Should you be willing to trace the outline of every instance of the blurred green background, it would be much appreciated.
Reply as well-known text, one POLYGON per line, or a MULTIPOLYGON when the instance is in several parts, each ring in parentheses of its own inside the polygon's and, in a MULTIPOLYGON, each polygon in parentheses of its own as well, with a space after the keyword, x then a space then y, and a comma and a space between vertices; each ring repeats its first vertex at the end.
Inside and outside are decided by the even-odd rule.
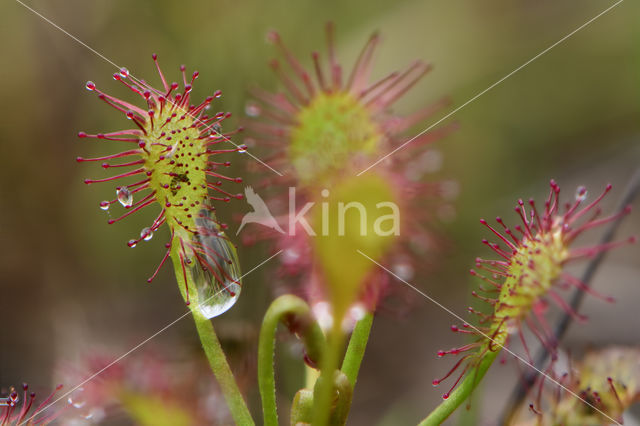
MULTIPOLYGON (((126 128, 125 117, 104 105, 83 88, 88 79, 112 95, 132 97, 111 79, 114 67, 13 0, 0 4, 1 87, 0 143, 2 184, 0 280, 0 313, 4 324, 0 333, 0 388, 27 382, 38 389, 48 389, 60 379, 59 366, 78 364, 91 352, 119 355, 185 312, 169 266, 150 286, 145 283, 162 255, 167 229, 132 250, 125 245, 155 213, 149 212, 110 226, 97 203, 113 197, 113 184, 84 186, 83 178, 106 176, 97 164, 76 164, 75 158, 116 152, 113 145, 75 137, 79 129, 92 133, 126 128)), ((348 70, 370 33, 379 29, 384 39, 375 63, 374 78, 404 67, 418 57, 436 66, 396 107, 405 114, 448 95, 457 107, 614 3, 596 0, 558 2, 549 0, 425 1, 178 1, 53 0, 31 1, 29 5, 135 76, 158 83, 151 55, 157 52, 165 73, 177 81, 179 64, 201 71, 192 98, 200 99, 220 88, 224 94, 214 108, 234 112, 233 124, 240 123, 251 84, 274 90, 279 85, 266 63, 277 51, 264 40, 268 29, 278 29, 290 48, 308 64, 311 50, 324 50, 324 23, 335 21, 339 56, 348 70)), ((467 272, 476 256, 490 256, 479 241, 487 235, 477 220, 501 215, 514 224, 513 205, 516 199, 546 194, 550 177, 558 180, 566 196, 583 183, 595 194, 609 181, 615 188, 605 205, 611 211, 640 160, 640 3, 626 1, 453 116, 461 128, 435 146, 444 156, 443 168, 432 178, 456 180, 460 186, 455 215, 443 228, 448 240, 445 259, 429 273, 412 278, 414 284, 457 313, 464 314, 471 283, 467 272)), ((349 424, 413 424, 434 408, 445 389, 434 389, 430 382, 447 371, 451 361, 438 359, 435 354, 461 342, 447 327, 457 321, 435 305, 405 290, 414 301, 401 317, 385 314, 377 317, 355 396, 349 424)), ((584 310, 591 318, 588 326, 572 327, 566 343, 578 347, 610 343, 639 343, 640 329, 634 310, 640 299, 638 245, 613 253, 596 278, 595 286, 619 299, 615 310, 603 302, 588 300, 584 310)), ((214 322, 240 376, 244 373, 254 409, 258 412, 253 362, 260 319, 272 298, 274 262, 247 277, 237 306, 214 322)), ((492 425, 517 374, 514 365, 493 367, 484 390, 483 418, 492 425)), ((168 354, 199 346, 191 321, 184 320, 148 344, 168 354)), ((279 356, 279 384, 284 405, 301 384, 294 377, 302 371, 285 342, 279 356)), ((266 245, 239 249, 245 271, 270 255, 266 245)), ((257 183, 262 176, 244 173, 249 157, 233 156, 235 174, 244 174, 246 183, 257 183)), ((625 220, 620 236, 639 231, 639 212, 625 220)), ((221 217, 231 221, 230 208, 247 211, 241 202, 221 207, 221 217)), ((408 133, 410 137, 444 114, 445 110, 408 133)))

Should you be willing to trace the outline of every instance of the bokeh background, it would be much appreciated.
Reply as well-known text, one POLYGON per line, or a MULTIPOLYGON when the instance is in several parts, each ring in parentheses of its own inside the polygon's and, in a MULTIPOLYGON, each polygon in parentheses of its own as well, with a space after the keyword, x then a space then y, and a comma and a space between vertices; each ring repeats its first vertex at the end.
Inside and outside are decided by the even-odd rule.
MULTIPOLYGON (((149 286, 146 281, 162 255, 167 229, 132 250, 124 244, 148 223, 140 214, 111 227, 97 203, 113 196, 113 184, 85 186, 83 178, 103 176, 99 165, 76 165, 75 157, 114 152, 113 145, 75 137, 79 129, 92 133, 123 128, 126 120, 83 88, 88 79, 112 94, 129 96, 112 78, 113 66, 16 2, 8 0, 0 4, 0 81, 1 225, 0 288, 0 388, 27 382, 44 393, 64 379, 69 368, 81 369, 90 354, 115 358, 185 312, 169 266, 149 286)), ((278 29, 294 53, 307 59, 312 50, 324 50, 324 22, 336 22, 339 58, 351 65, 370 33, 377 29, 384 35, 373 75, 380 76, 419 58, 434 63, 434 70, 396 106, 399 112, 409 112, 447 95, 457 107, 614 3, 600 0, 565 1, 492 0, 372 1, 177 1, 51 0, 26 3, 114 62, 129 69, 135 76, 158 83, 150 53, 157 52, 169 79, 177 80, 179 63, 200 71, 193 99, 223 90, 216 109, 234 112, 233 124, 240 124, 251 84, 274 90, 279 85, 266 63, 277 51, 264 40, 268 29, 278 29)), ((472 281, 467 272, 476 256, 491 256, 479 241, 488 235, 477 220, 500 215, 515 223, 512 207, 517 198, 543 197, 551 177, 559 181, 565 195, 586 184, 592 197, 610 182, 615 186, 604 206, 612 211, 640 160, 640 4, 627 0, 446 121, 458 121, 460 129, 435 145, 443 160, 441 169, 428 178, 456 180, 460 189, 453 216, 437 226, 448 239, 432 269, 411 281, 451 310, 464 314, 472 281)), ((456 320, 435 305, 404 289, 413 300, 400 314, 377 316, 357 388, 349 425, 413 425, 436 405, 445 389, 434 389, 430 381, 446 372, 452 361, 436 358, 436 351, 458 345, 461 339, 447 330, 456 320)), ((640 296, 639 245, 612 252, 595 277, 596 288, 619 299, 615 307, 588 297, 583 310, 590 318, 586 325, 572 326, 564 344, 577 354, 591 346, 639 343, 640 335, 637 307, 640 296)), ((273 294, 275 264, 269 264, 247 277, 237 307, 213 321, 258 414, 254 358, 259 324, 273 294)), ((513 363, 492 367, 477 403, 482 424, 494 424, 518 373, 513 363)), ((150 342, 143 350, 160 353, 169 359, 200 356, 193 323, 186 318, 150 342)), ((295 346, 284 334, 278 356, 278 381, 283 407, 301 384, 295 346)), ((269 256, 267 246, 239 247, 245 271, 269 256)), ((640 234, 640 212, 627 217, 618 235, 640 234)), ((235 230, 230 209, 249 210, 243 201, 219 209, 235 230)), ((234 173, 243 175, 250 157, 233 155, 234 173)), ((416 133, 429 125, 445 111, 414 128, 416 133)), ((262 175, 244 175, 246 183, 258 183, 262 175)), ((591 241, 599 239, 600 229, 591 234, 591 241)), ((128 424, 122 418, 110 424, 128 424)))

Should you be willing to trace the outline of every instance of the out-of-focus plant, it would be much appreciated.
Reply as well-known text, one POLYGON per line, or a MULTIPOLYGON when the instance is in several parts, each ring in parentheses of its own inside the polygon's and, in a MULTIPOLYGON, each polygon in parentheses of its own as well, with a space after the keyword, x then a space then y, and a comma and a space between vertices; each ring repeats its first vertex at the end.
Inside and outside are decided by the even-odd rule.
POLYGON ((75 407, 74 411, 64 415, 62 419, 71 422, 79 416, 87 420, 87 424, 95 422, 133 422, 138 425, 151 426, 184 426, 210 424, 228 424, 232 422, 229 411, 224 408, 225 402, 219 387, 210 378, 206 372, 209 367, 205 360, 190 356, 189 352, 177 353, 155 348, 133 354, 114 365, 110 365, 112 357, 104 353, 97 353, 74 365, 62 365, 60 369, 65 380, 69 382, 81 382, 87 375, 97 371, 104 371, 100 375, 73 392, 68 401, 75 407))
POLYGON ((565 389, 558 388, 555 384, 545 384, 545 379, 541 376, 539 385, 533 388, 535 403, 526 403, 520 409, 520 417, 514 420, 515 425, 598 425, 610 423, 612 419, 618 422, 623 423, 622 414, 633 404, 640 399, 640 349, 636 347, 611 346, 604 349, 592 350, 577 364, 569 363, 567 371, 556 371, 555 365, 550 369, 553 379, 563 384, 565 389), (579 396, 589 402, 590 406, 574 396, 579 396))
MULTIPOLYGON (((336 58, 333 26, 328 24, 326 61, 319 52, 312 52, 313 70, 309 72, 288 49, 277 32, 271 32, 268 37, 279 49, 285 61, 284 65, 275 60, 270 63, 285 88, 284 92, 271 93, 258 89, 253 90, 256 101, 247 106, 248 115, 253 117, 250 126, 257 143, 273 147, 272 162, 287 173, 278 183, 290 190, 273 198, 288 198, 289 208, 281 227, 289 230, 275 236, 276 246, 284 251, 283 274, 293 270, 298 291, 310 304, 297 297, 283 296, 275 301, 265 317, 260 341, 259 379, 266 425, 277 425, 273 363, 273 339, 278 319, 306 341, 308 366, 322 370, 315 386, 299 390, 292 407, 292 423, 339 424, 346 422, 351 398, 371 327, 374 312, 385 292, 389 276, 372 261, 395 261, 407 275, 415 268, 414 253, 427 251, 431 237, 424 227, 433 213, 415 207, 416 195, 439 196, 446 185, 420 182, 422 171, 420 165, 412 163, 414 174, 408 173, 408 167, 424 146, 449 132, 453 125, 423 135, 415 140, 410 152, 400 152, 378 167, 361 173, 364 169, 399 145, 399 135, 446 104, 445 99, 405 117, 393 114, 389 108, 432 68, 419 60, 400 72, 394 72, 375 82, 368 81, 379 36, 372 35, 347 75, 336 58), (351 340, 343 357, 345 337, 353 330, 351 340), (325 329, 326 341, 319 329, 325 329)), ((315 375, 309 370, 309 386, 314 384, 315 375)))

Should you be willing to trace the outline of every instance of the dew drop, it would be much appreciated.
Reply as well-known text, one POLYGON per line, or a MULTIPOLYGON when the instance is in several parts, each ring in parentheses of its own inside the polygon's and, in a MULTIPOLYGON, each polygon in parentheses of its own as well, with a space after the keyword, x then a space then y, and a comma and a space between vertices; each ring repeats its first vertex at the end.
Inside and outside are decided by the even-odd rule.
POLYGON ((153 232, 150 227, 147 227, 143 228, 140 234, 140 236, 143 240, 147 241, 151 240, 153 236, 153 232))
POLYGON ((75 400, 70 397, 69 397, 67 401, 69 405, 73 405, 73 407, 78 408, 82 408, 85 404, 87 402, 83 401, 79 401, 75 400))
POLYGON ((91 423, 94 424, 100 423, 106 416, 106 414, 103 408, 99 407, 94 407, 83 417, 87 420, 91 420, 91 423))
POLYGON ((392 266, 392 272, 403 280, 407 281, 412 279, 414 275, 414 269, 412 265, 403 261, 400 261, 392 266))
POLYGON ((192 247, 197 247, 197 252, 194 261, 188 266, 194 281, 197 292, 199 309, 206 318, 213 318, 222 314, 232 307, 239 297, 241 290, 241 273, 235 247, 228 239, 217 222, 215 214, 207 209, 201 209, 196 217, 195 222, 197 232, 192 237, 193 242, 192 247))
POLYGON ((251 102, 246 104, 245 108, 245 112, 247 116, 252 117, 258 117, 261 113, 261 109, 259 105, 253 102, 251 102))
POLYGON ((125 207, 130 207, 133 203, 133 197, 130 191, 127 187, 122 187, 116 191, 117 198, 120 203, 125 207))
POLYGON ((101 209, 106 211, 108 210, 110 206, 110 202, 105 200, 105 201, 100 202, 100 204, 99 204, 101 209))
POLYGON ((283 251, 281 261, 285 264, 289 265, 296 264, 300 257, 300 253, 297 250, 293 248, 288 248, 283 251))
POLYGON ((585 200, 588 194, 588 193, 587 189, 583 186, 579 186, 576 191, 576 193, 575 197, 577 202, 581 202, 585 200))

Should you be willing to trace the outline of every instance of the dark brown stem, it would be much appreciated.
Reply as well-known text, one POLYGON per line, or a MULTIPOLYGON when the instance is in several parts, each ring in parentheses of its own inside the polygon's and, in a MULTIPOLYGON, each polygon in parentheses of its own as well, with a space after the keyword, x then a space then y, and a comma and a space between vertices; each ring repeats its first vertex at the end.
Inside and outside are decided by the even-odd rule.
MULTIPOLYGON (((504 409, 501 419, 501 424, 506 425, 510 423, 528 392, 533 385, 538 375, 536 370, 531 369, 515 387, 507 404, 504 409)), ((631 204, 636 197, 640 192, 640 169, 637 169, 629 181, 627 187, 617 210, 621 211, 631 204)), ((590 282, 598 268, 606 256, 607 251, 602 251, 591 260, 587 266, 581 280, 587 287, 590 286, 590 282)), ((558 322, 555 328, 554 335, 556 343, 561 341, 572 321, 572 316, 566 311, 558 322)), ((601 238, 600 244, 607 244, 612 240, 616 231, 622 220, 627 215, 619 215, 621 216, 610 224, 601 238)), ((577 312, 585 295, 585 291, 580 289, 575 289, 570 301, 570 306, 573 311, 577 312)), ((535 356, 534 366, 538 369, 542 369, 549 355, 547 350, 543 345, 535 356)))

